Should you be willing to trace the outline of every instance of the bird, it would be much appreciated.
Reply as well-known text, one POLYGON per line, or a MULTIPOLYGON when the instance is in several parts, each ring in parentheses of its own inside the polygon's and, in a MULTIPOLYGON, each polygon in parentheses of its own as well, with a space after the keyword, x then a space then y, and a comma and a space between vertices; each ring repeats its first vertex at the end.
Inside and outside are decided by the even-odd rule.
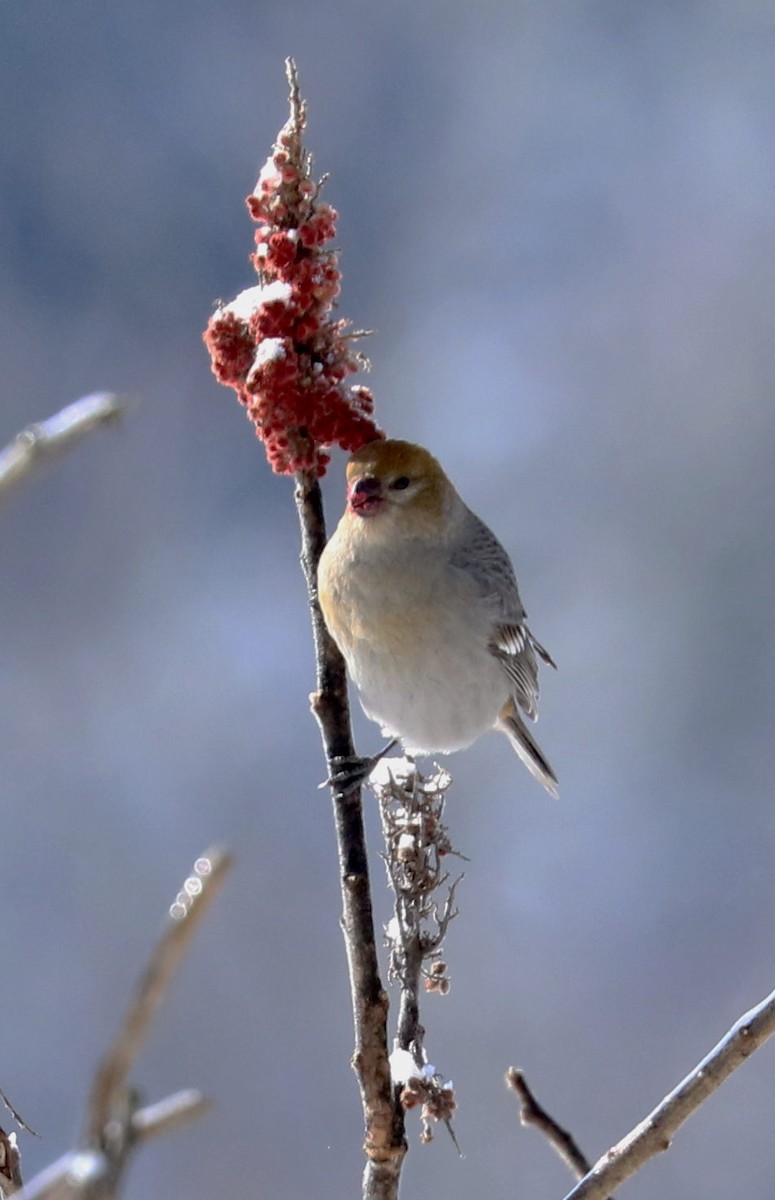
POLYGON ((558 778, 522 717, 537 719, 538 661, 557 666, 528 628, 512 562, 498 539, 464 502, 435 457, 426 449, 409 441, 385 439, 366 444, 352 454, 346 466, 347 497, 344 514, 322 553, 318 566, 317 595, 326 627, 343 656, 366 715, 381 725, 386 736, 399 741, 409 756, 445 754, 466 748, 492 728, 504 734, 526 767, 551 795, 558 796, 558 778))

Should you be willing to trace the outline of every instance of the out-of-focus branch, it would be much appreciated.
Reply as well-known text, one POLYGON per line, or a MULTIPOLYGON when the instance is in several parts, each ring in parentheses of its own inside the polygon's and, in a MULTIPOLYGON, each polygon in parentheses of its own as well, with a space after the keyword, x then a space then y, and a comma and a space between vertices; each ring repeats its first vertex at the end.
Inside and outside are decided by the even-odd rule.
POLYGON ((181 1129, 202 1116, 212 1107, 212 1101, 196 1089, 183 1089, 161 1100, 137 1110, 132 1116, 132 1134, 135 1141, 139 1144, 181 1129))
MULTIPOLYGON (((355 1049, 352 1062, 359 1082, 366 1129, 365 1146, 367 1161, 363 1184, 363 1200, 396 1200, 402 1161, 406 1152, 402 1109, 393 1099, 387 1044, 387 997, 379 975, 360 787, 344 795, 334 786, 332 790, 343 908, 342 922, 349 971, 355 1030, 355 1049)), ((333 776, 341 760, 354 757, 345 667, 341 654, 326 629, 317 599, 317 569, 326 538, 321 492, 317 479, 307 472, 297 474, 295 496, 302 537, 302 564, 307 584, 315 644, 317 689, 312 698, 312 709, 321 731, 329 776, 333 776)))
MULTIPOLYGON (((115 1167, 107 1153, 100 1149, 88 1149, 68 1152, 35 1176, 22 1191, 14 1194, 14 1200, 93 1200, 97 1197, 112 1195, 115 1188, 115 1167)), ((131 1115, 129 1135, 125 1139, 125 1145, 135 1147, 153 1138, 181 1129, 207 1112, 212 1103, 195 1089, 186 1089, 155 1103, 137 1110, 131 1115)))
POLYGON ((131 1151, 151 1138, 179 1128, 201 1115, 209 1104, 198 1091, 184 1090, 142 1109, 137 1094, 128 1084, 129 1073, 150 1029, 151 1022, 205 914, 222 885, 233 862, 232 856, 217 849, 202 854, 169 908, 167 921, 131 998, 122 1023, 96 1071, 87 1109, 82 1148, 65 1155, 29 1182, 17 1196, 21 1200, 114 1200, 131 1151))
POLYGON ((117 420, 125 408, 125 400, 112 393, 93 393, 77 400, 49 418, 31 425, 16 436, 11 443, 0 452, 0 502, 10 490, 25 479, 35 468, 67 451, 86 437, 94 430, 117 420))
POLYGON ((669 1148, 673 1135, 684 1122, 720 1084, 775 1032, 775 990, 758 1005, 743 1015, 702 1061, 631 1131, 600 1158, 564 1200, 603 1200, 615 1188, 641 1168, 648 1159, 669 1148))
POLYGON ((210 850, 196 860, 192 873, 185 881, 169 910, 166 925, 137 984, 122 1022, 96 1073, 89 1102, 85 1132, 86 1144, 98 1143, 107 1124, 113 1118, 115 1109, 126 1089, 128 1074, 150 1029, 151 1024, 170 982, 178 970, 204 915, 220 889, 233 862, 232 856, 219 850, 210 850))
POLYGON ((78 1200, 90 1200, 102 1194, 94 1190, 106 1181, 109 1173, 108 1160, 101 1151, 70 1151, 42 1170, 19 1192, 14 1195, 14 1200, 78 1200))

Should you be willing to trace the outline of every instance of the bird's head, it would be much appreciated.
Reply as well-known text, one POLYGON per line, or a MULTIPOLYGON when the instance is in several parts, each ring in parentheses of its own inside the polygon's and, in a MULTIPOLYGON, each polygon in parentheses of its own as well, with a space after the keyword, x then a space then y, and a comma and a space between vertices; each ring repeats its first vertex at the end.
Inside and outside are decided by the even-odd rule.
POLYGON ((354 452, 347 465, 347 512, 354 520, 367 519, 380 526, 392 526, 420 537, 425 531, 433 532, 444 521, 451 503, 457 499, 456 493, 439 463, 427 450, 413 443, 397 440, 382 440, 370 443, 354 452))

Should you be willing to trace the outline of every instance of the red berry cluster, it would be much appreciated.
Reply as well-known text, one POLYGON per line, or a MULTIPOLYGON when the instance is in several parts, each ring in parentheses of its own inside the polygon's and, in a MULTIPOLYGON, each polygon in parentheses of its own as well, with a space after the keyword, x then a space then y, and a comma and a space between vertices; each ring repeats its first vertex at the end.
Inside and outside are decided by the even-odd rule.
POLYGON ((270 465, 277 473, 290 474, 305 470, 323 476, 330 456, 324 450, 335 443, 348 452, 383 436, 371 417, 375 403, 368 388, 343 383, 350 374, 369 364, 353 349, 347 321, 332 318, 332 309, 341 286, 336 251, 328 245, 335 235, 337 212, 319 198, 319 188, 311 179, 311 161, 301 142, 306 113, 291 75, 291 113, 246 205, 258 226, 252 258, 260 282, 219 307, 211 317, 204 335, 217 380, 234 388, 265 446, 270 465))

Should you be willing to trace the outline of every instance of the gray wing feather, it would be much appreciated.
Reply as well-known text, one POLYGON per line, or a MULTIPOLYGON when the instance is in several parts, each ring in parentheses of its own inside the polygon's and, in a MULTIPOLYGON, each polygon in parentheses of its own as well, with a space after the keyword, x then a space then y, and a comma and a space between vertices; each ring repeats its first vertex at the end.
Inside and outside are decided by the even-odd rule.
POLYGON ((514 689, 514 698, 524 713, 532 719, 536 719, 539 694, 537 658, 552 666, 556 665, 546 650, 533 636, 525 622, 526 614, 520 598, 515 573, 507 552, 489 528, 468 509, 463 537, 452 555, 452 564, 464 570, 475 581, 481 595, 492 603, 493 625, 489 650, 500 662, 514 689))

